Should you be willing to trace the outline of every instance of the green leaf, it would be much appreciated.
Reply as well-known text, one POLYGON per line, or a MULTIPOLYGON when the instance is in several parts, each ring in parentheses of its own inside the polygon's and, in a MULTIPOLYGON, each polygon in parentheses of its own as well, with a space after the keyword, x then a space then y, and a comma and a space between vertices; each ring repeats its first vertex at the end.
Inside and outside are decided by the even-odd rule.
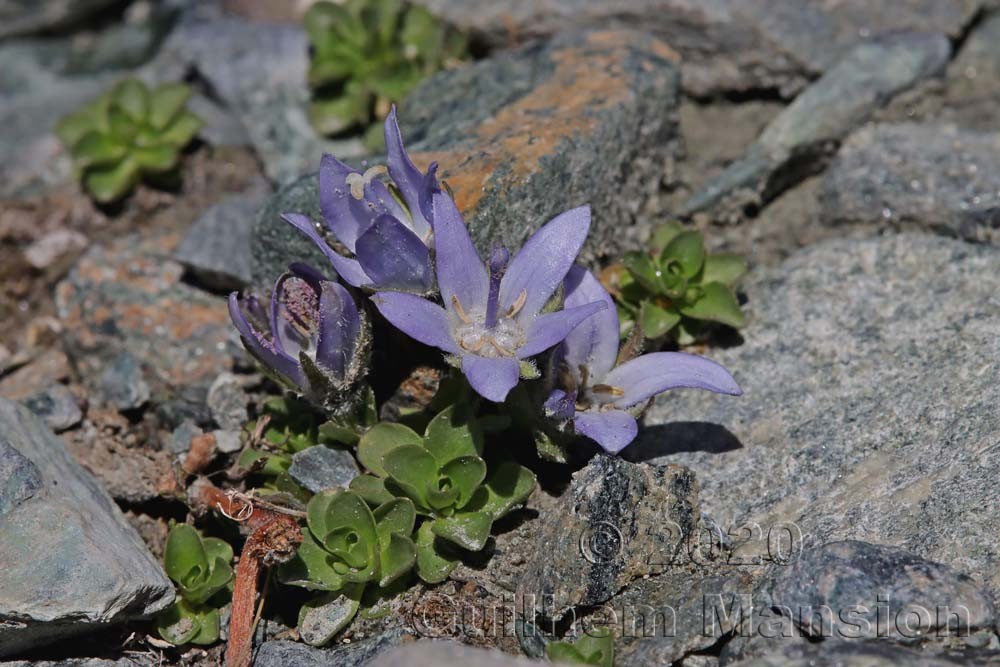
POLYGON ((588 664, 581 653, 571 644, 567 642, 550 642, 546 647, 546 656, 549 661, 557 663, 584 664, 588 664))
POLYGON ((71 147, 89 132, 94 131, 105 133, 109 130, 106 115, 106 104, 103 99, 94 102, 62 118, 56 126, 56 134, 66 147, 71 147))
POLYGON ((160 146, 134 147, 131 152, 131 155, 142 170, 150 172, 162 172, 171 170, 177 165, 179 154, 175 148, 165 145, 160 146))
POLYGON ((217 560, 221 560, 227 564, 231 562, 233 558, 233 549, 229 543, 218 538, 210 537, 202 538, 202 543, 208 562, 212 563, 217 560))
POLYGON ((183 600, 179 600, 158 615, 156 621, 158 634, 165 640, 176 645, 194 644, 209 645, 218 641, 220 632, 220 615, 218 609, 190 604, 183 600))
POLYGON ((680 322, 682 315, 673 311, 669 311, 650 301, 644 301, 641 303, 638 321, 646 338, 655 339, 667 334, 670 330, 680 322))
POLYGON ((116 86, 111 94, 114 106, 125 112, 133 121, 140 122, 145 120, 149 111, 149 94, 145 84, 135 79, 127 79, 116 86))
POLYGON ((492 469, 483 487, 485 494, 480 493, 477 503, 470 504, 468 508, 488 513, 494 521, 507 514, 515 507, 525 502, 537 486, 537 480, 531 470, 513 461, 503 461, 492 469))
POLYGON ((660 279, 660 271, 650 256, 640 252, 628 252, 623 258, 622 262, 631 277, 651 294, 658 294, 662 292, 662 285, 660 279))
POLYGON ((416 563, 416 548, 409 536, 396 533, 392 533, 386 543, 382 546, 380 554, 380 562, 379 587, 386 587, 410 571, 416 563))
POLYGON ((354 47, 360 47, 365 37, 365 27, 356 16, 342 6, 323 1, 313 4, 304 16, 304 26, 311 43, 318 52, 322 52, 328 45, 346 41, 354 47))
POLYGON ((650 241, 650 245, 656 255, 660 255, 665 247, 679 234, 684 231, 683 225, 676 221, 671 221, 659 227, 654 233, 650 241))
POLYGON ((745 321, 736 296, 730 288, 720 283, 709 283, 703 286, 702 296, 694 303, 680 309, 682 315, 696 319, 717 322, 736 328, 744 327, 745 321))
POLYGON ((203 125, 202 120, 192 113, 185 111, 181 111, 165 128, 159 138, 161 142, 171 145, 179 149, 185 147, 198 133, 203 125))
POLYGON ((724 254, 710 255, 706 258, 701 277, 701 283, 707 283, 717 282, 728 286, 732 286, 741 277, 745 274, 748 268, 746 260, 738 254, 724 254))
POLYGON ((440 466, 460 457, 474 457, 482 454, 483 442, 481 430, 468 409, 461 409, 453 405, 443 410, 431 420, 425 431, 424 446, 440 466))
POLYGON ((334 443, 348 446, 352 446, 357 444, 359 440, 359 436, 356 430, 347 425, 339 424, 333 421, 329 421, 320 425, 318 433, 319 439, 324 443, 334 443))
POLYGON ((377 535, 374 517, 369 507, 361 497, 351 491, 337 490, 316 494, 307 506, 307 522, 310 532, 324 549, 332 554, 342 566, 337 572, 348 581, 366 581, 375 575, 377 566, 377 535))
POLYGON ((431 522, 432 530, 434 534, 465 549, 472 551, 479 551, 484 547, 489 536, 493 521, 489 514, 485 512, 467 512, 444 518, 438 518, 431 522))
POLYGON ((609 628, 594 628, 579 637, 573 645, 588 665, 595 665, 599 667, 613 667, 614 651, 614 638, 609 628))
POLYGON ((408 536, 413 532, 416 517, 416 513, 413 503, 409 499, 395 498, 373 510, 379 542, 385 544, 393 533, 408 536))
POLYGON ((208 575, 210 564, 201 537, 196 529, 186 524, 177 524, 171 528, 165 547, 164 556, 164 568, 167 574, 174 582, 183 587, 203 580, 208 575))
POLYGON ((356 493, 366 501, 370 506, 377 507, 385 503, 392 501, 395 497, 386 489, 384 479, 370 475, 361 475, 353 478, 349 485, 349 489, 356 493))
POLYGON ((84 168, 95 166, 106 166, 115 163, 126 155, 127 150, 125 146, 117 141, 110 135, 91 130, 72 146, 72 155, 77 167, 84 168))
POLYGON ((378 42, 382 44, 391 45, 395 36, 396 29, 403 7, 401 0, 369 0, 369 6, 372 11, 373 19, 371 27, 378 42))
POLYGON ((192 93, 190 87, 182 83, 168 83, 155 89, 150 96, 150 107, 148 117, 149 123, 154 129, 159 130, 166 128, 168 124, 177 117, 190 98, 192 93))
POLYGON ((432 455, 419 445, 406 445, 391 450, 383 458, 382 462, 385 470, 393 482, 399 486, 418 506, 428 507, 428 492, 432 489, 436 489, 438 477, 438 464, 432 455))
POLYGON ((424 522, 418 530, 415 543, 417 572, 420 579, 429 584, 435 584, 444 581, 457 565, 458 561, 453 555, 449 553, 446 546, 434 535, 431 522, 424 522))
POLYGON ((473 494, 485 478, 487 471, 485 462, 477 456, 464 456, 450 461, 439 470, 440 479, 439 486, 443 483, 458 493, 454 503, 455 508, 460 509, 472 500, 473 494))
POLYGON ((534 438, 534 442, 539 456, 542 460, 559 463, 567 463, 568 459, 568 455, 566 447, 563 443, 557 442, 547 433, 540 429, 535 429, 532 433, 534 438))
POLYGON ((390 452, 398 448, 409 445, 422 446, 423 439, 415 432, 403 425, 383 422, 375 425, 360 439, 358 446, 358 459, 365 468, 379 477, 384 477, 388 474, 383 466, 383 459, 390 452))
POLYGON ((293 558, 279 567, 278 572, 279 580, 286 584, 314 590, 339 591, 345 584, 343 577, 333 568, 331 556, 315 540, 308 530, 303 530, 303 540, 293 558))
POLYGON ((311 61, 308 73, 308 82, 310 87, 316 88, 337 83, 349 78, 354 72, 357 66, 358 58, 355 51, 345 44, 339 43, 330 46, 328 51, 323 53, 322 57, 316 57, 311 61))
POLYGON ((139 130, 139 124, 128 113, 113 104, 108 111, 109 130, 116 140, 123 143, 131 143, 139 130))
POLYGON ((676 262, 680 266, 681 274, 686 278, 693 278, 701 269, 705 259, 704 243, 700 233, 693 231, 684 231, 675 236, 661 252, 661 263, 676 262))
POLYGON ((311 122, 322 135, 334 135, 366 120, 368 116, 367 108, 371 99, 369 94, 358 92, 353 94, 323 99, 314 99, 311 103, 309 109, 309 116, 311 122), (358 99, 362 94, 368 99, 358 99))
POLYGON ((400 39, 404 45, 411 47, 418 59, 425 60, 438 60, 438 54, 442 51, 444 31, 438 22, 431 13, 420 7, 412 7, 406 13, 400 35, 400 39))

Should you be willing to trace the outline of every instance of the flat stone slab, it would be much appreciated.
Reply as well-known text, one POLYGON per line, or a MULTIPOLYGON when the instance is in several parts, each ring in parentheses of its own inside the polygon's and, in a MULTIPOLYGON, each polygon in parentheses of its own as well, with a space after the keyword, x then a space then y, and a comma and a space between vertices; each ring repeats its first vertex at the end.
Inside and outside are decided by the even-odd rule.
POLYGON ((822 221, 827 224, 873 223, 883 227, 924 229, 972 240, 1000 244, 1000 137, 996 133, 965 130, 950 124, 927 124, 905 123, 870 126, 859 132, 848 141, 821 180, 820 196, 822 221))
POLYGON ((153 614, 169 605, 174 598, 173 587, 138 535, 100 485, 69 456, 62 441, 52 434, 41 420, 16 403, 0 398, 0 657, 7 657, 34 647, 43 646, 54 639, 153 614))
POLYGON ((996 474, 1000 459, 1000 383, 996 382, 1000 368, 1000 250, 929 235, 903 234, 879 238, 828 242, 800 251, 778 266, 753 270, 745 283, 747 323, 741 345, 704 352, 730 369, 746 393, 738 399, 694 391, 667 392, 648 411, 644 433, 623 455, 632 460, 679 463, 693 469, 701 485, 701 509, 725 529, 753 531, 756 554, 746 553, 747 560, 769 557, 768 534, 797 549, 837 540, 852 539, 902 548, 918 556, 950 566, 997 591, 1000 586, 1000 523, 984 509, 1000 503, 996 474))

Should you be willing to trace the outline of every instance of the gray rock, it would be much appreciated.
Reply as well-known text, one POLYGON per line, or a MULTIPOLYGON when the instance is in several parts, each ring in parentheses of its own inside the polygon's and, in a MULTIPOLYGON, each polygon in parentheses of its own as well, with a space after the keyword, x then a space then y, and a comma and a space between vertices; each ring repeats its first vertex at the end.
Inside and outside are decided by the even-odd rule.
POLYGON ((615 665, 622 667, 641 667, 672 664, 693 651, 707 649, 737 629, 743 613, 743 596, 748 596, 752 590, 751 575, 734 569, 724 573, 695 574, 677 569, 662 575, 638 580, 604 606, 615 611, 609 618, 615 619, 614 627, 620 632, 616 642, 615 665))
POLYGON ((7 37, 63 28, 80 21, 114 4, 114 0, 1 0, 0 5, 0 40, 7 37))
MULTIPOLYGON (((667 45, 635 30, 562 34, 551 40, 438 74, 422 83, 400 107, 400 121, 406 145, 416 163, 425 168, 432 160, 441 164, 439 174, 451 187, 475 240, 482 249, 499 242, 515 249, 538 227, 568 208, 590 203, 596 214, 584 255, 586 260, 636 247, 649 232, 648 207, 655 196, 676 151, 676 112, 679 72, 675 54, 667 45)), ((320 267, 327 264, 302 236, 278 217, 281 212, 298 211, 319 220, 315 176, 306 177, 278 194, 262 209, 253 233, 254 281, 257 286, 270 285, 291 261, 318 261, 320 267)))
POLYGON ((317 604, 303 613, 297 627, 301 639, 307 644, 314 646, 322 646, 328 643, 350 620, 358 610, 356 603, 349 596, 333 593, 328 595, 326 600, 321 604, 317 604))
POLYGON ((269 178, 279 183, 290 182, 309 169, 316 168, 323 152, 358 154, 362 146, 359 141, 339 142, 328 141, 317 135, 308 120, 309 88, 305 85, 309 56, 308 41, 302 26, 254 22, 237 16, 220 13, 215 3, 197 3, 182 18, 163 44, 158 54, 144 70, 146 76, 158 80, 177 79, 192 67, 205 79, 213 92, 241 122, 269 178))
POLYGON ((169 451, 176 455, 184 454, 189 451, 192 438, 203 434, 203 430, 191 419, 185 419, 176 427, 172 431, 167 441, 169 451))
POLYGON ((685 91, 697 97, 705 97, 727 92, 745 92, 771 89, 789 96, 827 69, 857 42, 874 39, 886 33, 905 30, 942 33, 957 39, 982 3, 978 0, 897 0, 890 11, 865 0, 852 0, 830 3, 815 0, 790 3, 785 0, 621 0, 611 3, 600 0, 541 0, 534 2, 499 0, 485 5, 475 0, 416 0, 421 4, 492 45, 520 44, 527 38, 545 36, 574 27, 628 27, 649 31, 679 51, 683 59, 685 91))
POLYGON ((1000 251, 933 236, 906 234, 882 238, 828 242, 800 251, 777 267, 755 269, 745 282, 748 322, 741 345, 707 353, 732 371, 746 393, 737 399, 700 392, 667 392, 648 411, 645 431, 623 454, 631 460, 678 463, 692 468, 701 485, 702 511, 732 530, 753 530, 761 562, 785 561, 803 547, 841 539, 858 539, 901 547, 923 558, 947 564, 996 590, 1000 587, 1000 541, 994 526, 982 520, 982 509, 1000 501, 994 478, 1000 455, 995 435, 999 430, 996 335, 1000 322, 1000 251))
POLYGON ((606 601, 634 579, 669 570, 678 552, 699 523, 698 482, 690 471, 679 466, 663 467, 633 464, 616 457, 598 455, 582 470, 575 474, 570 488, 561 498, 558 506, 544 517, 536 548, 517 588, 518 598, 544 618, 559 619, 573 607, 597 605, 606 601))
POLYGON ((957 653, 949 655, 931 654, 889 643, 880 643, 837 641, 814 644, 786 642, 777 643, 774 652, 763 656, 735 662, 721 662, 728 667, 821 667, 826 665, 840 667, 955 667, 959 665, 996 665, 995 656, 957 653))
POLYGON ((994 111, 1000 95, 1000 12, 985 17, 971 32, 958 53, 949 65, 947 75, 947 96, 965 124, 974 123, 977 129, 988 131, 995 127, 994 111))
POLYGON ((238 290, 251 283, 251 262, 250 235, 253 222, 264 192, 251 190, 247 192, 225 198, 202 213, 185 235, 174 257, 203 284, 211 289, 222 291, 238 290))
POLYGON ((80 406, 75 396, 65 385, 56 384, 26 399, 22 402, 30 411, 45 420, 46 424, 57 433, 71 428, 79 424, 83 416, 80 406))
POLYGON ((788 566, 778 568, 773 579, 764 585, 770 592, 771 604, 787 616, 808 636, 853 639, 891 638, 900 641, 952 634, 960 638, 979 630, 993 630, 994 610, 989 595, 968 577, 957 573, 949 567, 920 558, 901 550, 852 540, 826 544, 806 550, 788 566))
POLYGON ((949 124, 908 124, 880 125, 864 129, 848 141, 823 178, 820 193, 822 220, 827 224, 875 223, 881 226, 908 227, 935 231, 971 240, 1000 243, 1000 138, 995 133, 966 131, 949 124))
POLYGON ((106 364, 99 380, 99 388, 102 400, 121 411, 136 409, 145 404, 150 399, 150 390, 139 362, 133 355, 126 351, 118 354, 106 364))
POLYGON ((702 210, 718 208, 721 216, 730 217, 748 205, 760 206, 817 168, 816 162, 850 132, 896 94, 942 69, 950 56, 950 45, 943 35, 900 33, 856 46, 818 80, 801 93, 794 102, 772 121, 742 157, 705 185, 683 204, 680 215, 689 215, 702 210))
POLYGON ((451 641, 417 641, 399 647, 377 658, 370 663, 370 667, 536 667, 539 663, 496 651, 489 651, 464 645, 451 641))
POLYGON ((108 494, 68 454, 63 443, 50 432, 43 422, 22 406, 0 398, 0 468, 6 481, 0 487, 0 634, 0 658, 49 643, 54 639, 153 614, 169 605, 173 599, 173 587, 136 532, 131 528, 108 494))
POLYGON ((313 493, 318 493, 324 490, 347 487, 352 479, 359 474, 357 465, 352 455, 347 450, 335 449, 322 445, 307 448, 293 455, 289 473, 294 480, 313 493))
POLYGON ((324 649, 311 647, 302 643, 283 640, 272 640, 264 642, 258 650, 253 663, 254 667, 359 667, 370 664, 376 657, 401 643, 412 639, 412 634, 403 628, 397 627, 392 630, 334 647, 324 649))
POLYGON ((214 420, 221 428, 239 432, 249 420, 247 406, 249 399, 239 379, 233 373, 225 372, 217 376, 210 386, 207 395, 207 404, 214 420))
POLYGON ((218 429, 211 432, 215 438, 217 451, 226 454, 232 454, 238 452, 242 449, 243 445, 239 431, 218 429))

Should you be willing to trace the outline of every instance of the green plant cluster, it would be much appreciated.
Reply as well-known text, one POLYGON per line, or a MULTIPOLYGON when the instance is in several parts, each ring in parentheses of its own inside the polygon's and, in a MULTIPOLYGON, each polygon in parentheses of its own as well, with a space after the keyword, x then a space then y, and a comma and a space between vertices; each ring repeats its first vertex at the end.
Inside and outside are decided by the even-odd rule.
POLYGON ((550 642, 546 647, 546 657, 553 662, 590 665, 601 667, 612 667, 614 658, 614 646, 612 634, 608 628, 596 628, 587 633, 583 634, 574 641, 562 641, 550 642))
POLYGON ((499 461, 489 466, 483 458, 483 428, 465 408, 450 405, 431 420, 422 435, 399 423, 378 423, 366 432, 358 442, 358 459, 369 472, 354 479, 348 489, 321 493, 309 500, 304 538, 296 558, 281 568, 282 582, 315 590, 340 593, 354 603, 339 627, 348 624, 361 605, 365 588, 386 589, 414 571, 425 583, 443 582, 458 563, 463 552, 482 550, 487 542, 493 523, 526 500, 537 484, 532 472, 512 461, 499 461))
POLYGON ((365 140, 372 149, 381 144, 381 124, 372 124, 374 118, 382 118, 387 114, 391 103, 398 102, 424 78, 441 69, 448 63, 462 58, 466 50, 465 37, 441 23, 422 7, 410 6, 403 0, 348 0, 342 4, 318 2, 309 9, 303 21, 313 50, 307 81, 314 94, 310 110, 311 121, 320 133, 330 135, 358 127, 371 129, 365 140))
POLYGON ((83 186, 96 201, 107 204, 121 199, 144 177, 163 177, 176 172, 181 152, 197 134, 202 125, 201 120, 185 108, 192 91, 182 83, 171 83, 152 89, 136 79, 126 79, 86 106, 61 119, 55 132, 70 151, 75 171, 83 186))
POLYGON ((207 645, 218 641, 220 632, 220 609, 229 601, 234 573, 231 564, 233 557, 232 546, 220 539, 202 536, 195 528, 185 524, 176 524, 171 528, 165 548, 164 563, 166 573, 175 584, 177 597, 174 603, 157 617, 157 629, 162 638, 174 644, 192 644, 207 645))
POLYGON ((710 324, 720 324, 739 329, 744 326, 744 317, 733 287, 747 269, 745 259, 733 254, 707 254, 702 233, 684 229, 679 223, 669 223, 657 230, 651 242, 651 252, 629 252, 622 260, 623 271, 618 272, 616 283, 609 286, 618 303, 623 338, 638 323, 646 339, 659 339, 670 336, 683 346, 702 338, 710 324))

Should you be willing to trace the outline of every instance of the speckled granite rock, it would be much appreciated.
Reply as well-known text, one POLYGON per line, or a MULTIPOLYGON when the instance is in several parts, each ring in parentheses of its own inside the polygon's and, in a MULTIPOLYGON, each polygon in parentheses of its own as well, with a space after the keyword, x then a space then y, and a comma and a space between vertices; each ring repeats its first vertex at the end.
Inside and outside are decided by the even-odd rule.
POLYGON ((370 662, 368 667, 537 667, 537 662, 515 657, 504 653, 475 648, 450 641, 417 641, 394 649, 370 662))
POLYGON ((708 96, 730 91, 776 89, 783 94, 793 93, 829 67, 853 44, 890 32, 904 30, 942 33, 954 38, 959 36, 983 3, 978 0, 896 0, 889 11, 867 0, 850 0, 837 2, 770 0, 540 0, 499 0, 486 4, 473 0, 416 0, 439 15, 476 34, 478 38, 492 44, 505 45, 571 28, 615 26, 644 29, 663 39, 683 55, 684 89, 695 96, 708 96))
POLYGON ((791 522, 799 527, 803 546, 850 538, 900 547, 919 556, 948 565, 995 590, 1000 587, 1000 539, 993 520, 984 520, 982 508, 1000 503, 1000 488, 994 483, 1000 452, 995 435, 1000 431, 999 337, 1000 250, 932 236, 904 234, 882 238, 827 242, 799 252, 777 267, 753 270, 746 282, 748 324, 740 346, 706 352, 733 372, 746 393, 737 400, 723 400, 696 392, 672 392, 661 397, 647 413, 646 430, 623 454, 631 460, 680 463, 692 469, 701 484, 701 508, 723 526, 759 528, 764 535, 791 522), (691 421, 715 424, 697 439, 669 438, 691 421))
POLYGON ((347 450, 335 449, 322 445, 317 445, 296 453, 292 458, 289 474, 294 480, 313 493, 318 493, 328 489, 347 488, 351 480, 359 474, 358 467, 351 453, 347 450))
POLYGON ((140 236, 126 236, 90 248, 56 290, 57 309, 67 335, 67 341, 85 382, 98 382, 108 363, 125 351, 132 356, 141 368, 141 377, 156 402, 173 391, 201 387, 205 390, 220 372, 231 368, 234 353, 238 352, 223 299, 209 294, 181 282, 183 270, 180 264, 168 258, 179 241, 177 234, 159 232, 140 236))
POLYGON ((675 555, 699 523, 698 484, 692 472, 680 466, 659 467, 630 463, 616 457, 598 455, 582 470, 575 474, 570 488, 560 499, 557 506, 545 515, 537 539, 537 546, 517 588, 517 597, 543 617, 558 619, 573 607, 596 605, 606 601, 634 579, 671 569, 675 555))
POLYGON ((948 61, 951 48, 945 36, 914 33, 899 33, 859 45, 851 50, 818 80, 807 88, 768 125, 743 156, 702 187, 683 204, 679 214, 686 215, 707 210, 719 217, 728 218, 738 217, 746 205, 759 206, 816 169, 816 161, 828 153, 853 129, 862 123, 894 95, 941 70, 948 61))
POLYGON ((280 640, 265 641, 256 652, 253 667, 326 667, 330 666, 343 667, 359 667, 370 664, 376 657, 402 642, 412 640, 412 636, 407 630, 397 628, 391 631, 341 645, 328 648, 315 648, 299 642, 280 640))
POLYGON ((874 126, 859 132, 849 140, 823 177, 820 190, 820 209, 823 221, 832 225, 850 223, 875 223, 886 226, 932 230, 972 240, 1000 243, 1000 136, 993 132, 976 132, 963 130, 949 124, 900 124, 874 126))
POLYGON ((950 626, 959 636, 985 629, 992 632, 995 613, 989 595, 969 578, 946 566, 917 557, 902 550, 851 540, 831 543, 807 549, 786 567, 775 568, 774 577, 763 586, 770 594, 772 605, 791 612, 791 619, 800 630, 812 637, 841 637, 847 639, 891 638, 897 641, 929 636, 936 632, 947 632, 950 626), (824 617, 820 611, 824 606, 833 612, 824 617))
POLYGON ((0 496, 0 658, 49 643, 53 638, 80 633, 154 613, 173 601, 173 588, 158 564, 105 491, 68 454, 63 443, 51 433, 41 420, 11 401, 0 399, 0 496))
MULTIPOLYGON (((634 30, 562 34, 551 41, 437 74, 417 88, 399 108, 403 136, 415 162, 425 168, 432 160, 441 164, 439 174, 451 186, 477 243, 482 247, 500 242, 516 248, 534 230, 565 209, 590 202, 596 215, 584 256, 588 259, 634 246, 649 230, 642 224, 643 207, 657 190, 676 148, 677 56, 666 44, 634 30)), ((254 279, 258 285, 270 284, 291 260, 321 260, 296 231, 276 216, 285 211, 299 211, 319 220, 315 176, 307 176, 273 198, 262 210, 253 233, 254 279)), ((323 147, 315 146, 316 160, 323 147)))
POLYGON ((888 643, 866 643, 847 641, 808 644, 787 642, 778 644, 774 653, 737 662, 722 662, 725 667, 897 667, 936 667, 981 666, 996 665, 996 655, 958 652, 943 655, 923 653, 919 650, 888 643))

